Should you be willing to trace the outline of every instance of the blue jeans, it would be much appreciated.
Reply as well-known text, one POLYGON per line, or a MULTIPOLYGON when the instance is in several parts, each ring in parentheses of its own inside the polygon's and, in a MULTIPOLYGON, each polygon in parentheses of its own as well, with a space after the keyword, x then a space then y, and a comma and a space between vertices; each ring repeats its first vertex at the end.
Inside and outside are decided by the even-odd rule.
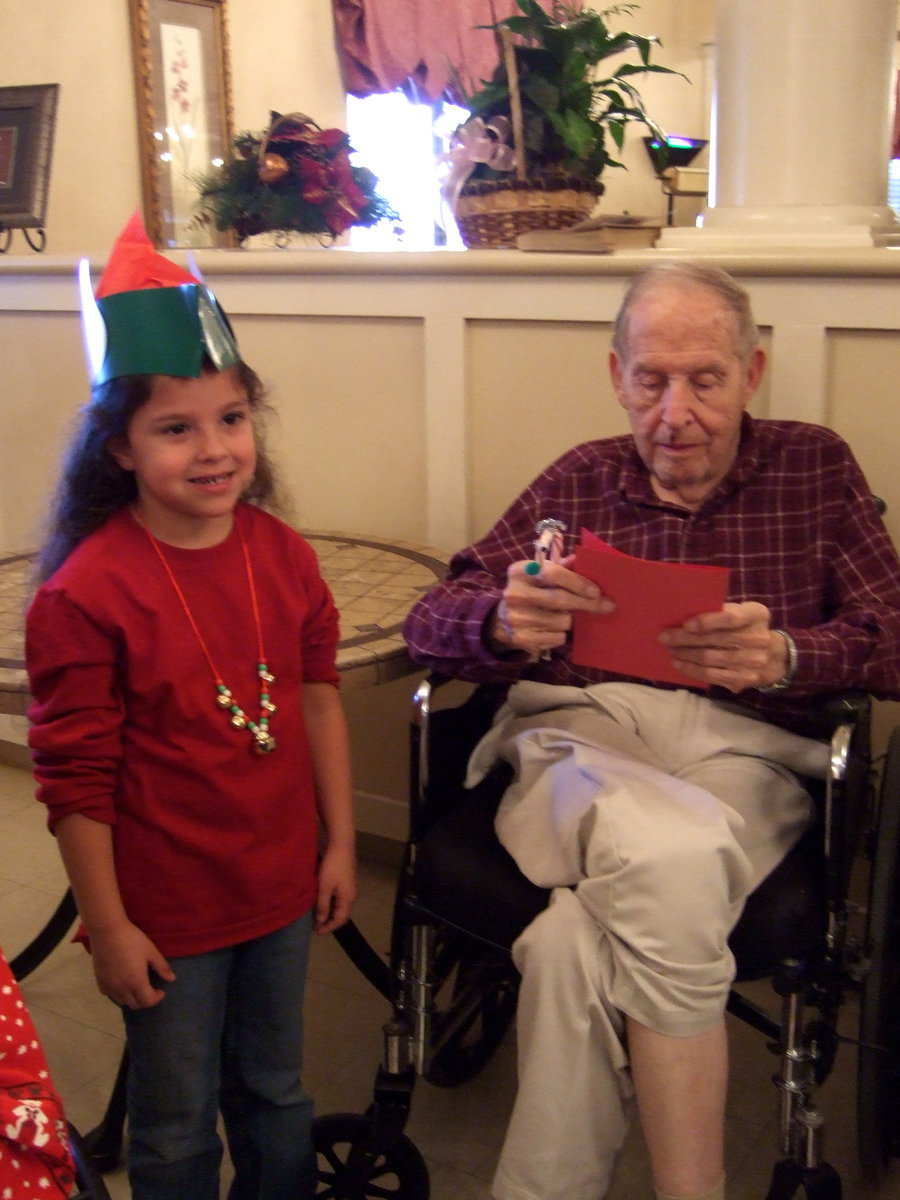
POLYGON ((312 1102, 301 1086, 303 1000, 311 929, 311 912, 287 927, 252 941, 204 954, 170 959, 177 981, 164 985, 167 997, 154 1008, 124 1011, 130 1059, 128 1095, 129 1136, 128 1171, 134 1200, 218 1200, 222 1146, 216 1127, 220 1108, 235 1172, 228 1200, 309 1200, 315 1193, 316 1167, 311 1138, 312 1102))

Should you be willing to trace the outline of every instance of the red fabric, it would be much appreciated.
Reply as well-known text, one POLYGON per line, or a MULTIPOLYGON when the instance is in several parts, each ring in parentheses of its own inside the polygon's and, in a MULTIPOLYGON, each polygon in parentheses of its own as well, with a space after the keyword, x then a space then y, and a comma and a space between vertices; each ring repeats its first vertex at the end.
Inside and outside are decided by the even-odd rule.
MULTIPOLYGON (((298 918, 315 900, 317 822, 310 755, 301 712, 302 682, 339 682, 334 662, 338 633, 337 614, 310 545, 280 521, 250 505, 237 509, 250 550, 276 712, 270 726, 278 747, 270 755, 257 755, 249 732, 232 728, 227 712, 217 706, 210 669, 166 573, 145 534, 125 509, 79 546, 34 599, 26 621, 26 653, 33 697, 30 735, 40 799, 48 806, 51 826, 74 811, 112 825, 119 883, 128 916, 168 955, 196 954, 261 936, 298 918)), ((221 545, 199 550, 163 549, 221 676, 249 717, 258 717, 259 696, 255 626, 239 537, 235 531, 221 545)))
POLYGON ((157 252, 146 232, 140 213, 135 211, 115 242, 96 292, 97 300, 113 294, 156 287, 170 287, 199 282, 195 277, 157 252))
POLYGON ((53 1200, 69 1197, 76 1181, 62 1104, 52 1084, 44 1053, 14 977, 4 957, 0 951, 0 1198, 44 1197, 53 1200))
MULTIPOLYGON (((646 559, 730 567, 730 601, 755 600, 771 607, 774 627, 789 630, 798 646, 799 665, 793 688, 779 694, 743 693, 739 699, 775 722, 802 729, 809 695, 858 686, 889 698, 900 699, 900 564, 865 480, 848 447, 837 434, 815 425, 745 418, 741 447, 732 471, 695 512, 658 500, 630 435, 585 443, 562 456, 531 484, 487 535, 451 560, 447 581, 428 592, 413 608, 403 629, 415 661, 444 674, 476 681, 528 679, 579 686, 611 677, 571 663, 568 648, 532 665, 523 655, 498 660, 483 640, 483 627, 499 599, 510 563, 531 556, 536 520, 552 516, 566 522, 565 553, 573 551, 583 526, 622 552, 646 559)), ((712 688, 710 696, 734 701, 732 694, 712 688)))
MULTIPOLYGON (((410 81, 423 100, 436 101, 444 95, 457 72, 467 90, 475 90, 481 79, 489 79, 498 65, 498 48, 493 32, 478 28, 521 13, 514 0, 394 0, 333 0, 333 12, 339 59, 345 88, 351 95, 363 97, 374 93, 391 92, 410 81)), ((540 0, 542 8, 550 12, 553 0, 540 0)))

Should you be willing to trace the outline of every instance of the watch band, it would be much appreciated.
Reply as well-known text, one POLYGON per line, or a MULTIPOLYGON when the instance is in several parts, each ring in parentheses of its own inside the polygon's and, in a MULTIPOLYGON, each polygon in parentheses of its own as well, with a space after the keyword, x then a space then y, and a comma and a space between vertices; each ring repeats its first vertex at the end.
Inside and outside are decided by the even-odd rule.
POLYGON ((787 689, 793 681, 798 667, 798 653, 796 644, 791 634, 784 630, 779 629, 774 631, 784 639, 787 649, 787 668, 782 678, 771 684, 758 688, 758 691, 765 694, 779 692, 787 689))

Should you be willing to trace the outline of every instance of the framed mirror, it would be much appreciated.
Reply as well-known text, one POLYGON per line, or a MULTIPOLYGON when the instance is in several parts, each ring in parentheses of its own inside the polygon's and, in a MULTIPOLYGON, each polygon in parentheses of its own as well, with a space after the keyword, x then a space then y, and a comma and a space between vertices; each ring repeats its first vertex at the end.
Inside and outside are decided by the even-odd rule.
POLYGON ((225 0, 129 0, 132 34, 145 225, 157 248, 198 247, 232 244, 229 235, 195 223, 194 216, 198 192, 193 178, 212 169, 228 149, 234 134, 225 0))

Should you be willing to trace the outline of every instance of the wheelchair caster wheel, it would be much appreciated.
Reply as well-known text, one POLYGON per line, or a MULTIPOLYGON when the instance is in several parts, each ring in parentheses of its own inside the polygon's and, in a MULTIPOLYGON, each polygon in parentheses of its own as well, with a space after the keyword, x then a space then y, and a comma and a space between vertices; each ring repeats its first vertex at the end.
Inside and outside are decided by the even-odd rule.
POLYGON ((334 1114, 316 1118, 313 1127, 313 1140, 318 1162, 318 1183, 315 1200, 430 1200, 430 1183, 427 1167, 418 1149, 404 1134, 386 1135, 379 1145, 379 1137, 372 1119, 359 1114, 334 1114))
POLYGON ((94 1162, 77 1130, 69 1123, 68 1130, 70 1145, 76 1168, 76 1182, 79 1189, 71 1200, 110 1200, 110 1195, 100 1171, 94 1162))

